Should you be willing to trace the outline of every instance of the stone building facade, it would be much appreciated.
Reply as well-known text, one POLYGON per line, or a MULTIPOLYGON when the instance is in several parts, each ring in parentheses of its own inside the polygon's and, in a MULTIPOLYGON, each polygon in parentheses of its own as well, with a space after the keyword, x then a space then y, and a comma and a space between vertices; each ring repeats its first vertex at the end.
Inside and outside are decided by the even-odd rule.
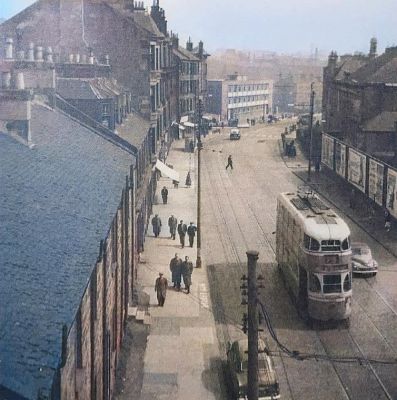
POLYGON ((397 153, 396 140, 397 85, 397 47, 387 48, 384 53, 378 56, 376 52, 376 39, 371 39, 370 51, 368 55, 349 55, 338 57, 335 52, 330 53, 328 64, 324 69, 323 86, 323 101, 322 108, 325 132, 344 141, 355 148, 388 161, 392 161, 397 153))

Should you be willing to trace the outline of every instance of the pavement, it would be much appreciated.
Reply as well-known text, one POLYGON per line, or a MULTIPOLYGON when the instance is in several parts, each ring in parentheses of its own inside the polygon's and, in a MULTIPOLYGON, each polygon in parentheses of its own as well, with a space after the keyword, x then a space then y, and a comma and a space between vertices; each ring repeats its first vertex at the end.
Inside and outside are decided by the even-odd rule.
POLYGON ((175 241, 171 239, 168 227, 168 218, 172 213, 180 222, 181 218, 187 225, 192 221, 195 225, 197 221, 196 207, 197 199, 195 154, 183 152, 184 140, 178 140, 173 143, 166 162, 181 174, 179 188, 174 188, 171 179, 162 176, 158 182, 153 214, 158 214, 162 221, 162 230, 159 237, 155 239, 150 224, 145 244, 145 252, 141 255, 137 281, 148 300, 148 305, 145 320, 150 326, 145 355, 142 387, 140 400, 181 399, 199 400, 219 398, 219 381, 215 365, 219 360, 219 352, 213 315, 210 310, 210 298, 206 267, 204 261, 202 268, 195 268, 192 275, 192 284, 189 295, 182 291, 178 292, 172 288, 171 275, 169 268, 170 259, 177 253, 182 260, 187 255, 195 266, 196 258, 196 238, 193 248, 190 248, 186 237, 187 247, 181 249, 178 234, 175 241), (168 281, 169 286, 164 307, 158 307, 154 284, 159 272, 163 272, 168 281), (167 204, 162 204, 160 192, 165 185, 169 192, 167 204), (188 188, 185 184, 185 178, 190 169, 192 180, 192 186, 188 188))

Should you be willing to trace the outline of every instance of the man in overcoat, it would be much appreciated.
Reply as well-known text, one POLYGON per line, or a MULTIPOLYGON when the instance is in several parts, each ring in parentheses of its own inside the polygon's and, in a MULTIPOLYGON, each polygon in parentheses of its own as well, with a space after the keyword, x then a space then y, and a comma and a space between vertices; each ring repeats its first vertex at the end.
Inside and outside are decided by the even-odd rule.
POLYGON ((196 234, 197 228, 193 223, 194 222, 190 222, 190 224, 188 228, 187 227, 187 232, 189 239, 189 243, 190 247, 193 247, 195 234, 196 234))
POLYGON ((163 307, 165 302, 168 283, 167 279, 164 277, 162 272, 160 272, 158 277, 155 282, 155 290, 157 294, 158 305, 162 307, 163 307))
POLYGON ((170 269, 172 276, 173 287, 177 289, 178 290, 180 290, 181 284, 182 265, 182 261, 178 256, 178 254, 175 254, 175 257, 171 259, 170 264, 170 269))
POLYGON ((187 228, 186 224, 183 223, 183 221, 182 219, 178 225, 177 229, 180 240, 181 247, 184 248, 185 244, 185 237, 187 232, 187 228))
POLYGON ((160 218, 157 213, 152 219, 151 223, 152 223, 153 232, 155 237, 158 237, 161 231, 161 229, 162 223, 160 218))
POLYGON ((191 280, 193 269, 193 263, 190 261, 188 255, 187 257, 186 255, 185 260, 182 264, 182 273, 183 281, 185 286, 186 292, 188 295, 190 292, 190 287, 192 283, 192 278, 191 280))
POLYGON ((177 225, 177 218, 173 215, 171 215, 168 220, 168 227, 169 225, 170 234, 172 239, 175 240, 177 225))

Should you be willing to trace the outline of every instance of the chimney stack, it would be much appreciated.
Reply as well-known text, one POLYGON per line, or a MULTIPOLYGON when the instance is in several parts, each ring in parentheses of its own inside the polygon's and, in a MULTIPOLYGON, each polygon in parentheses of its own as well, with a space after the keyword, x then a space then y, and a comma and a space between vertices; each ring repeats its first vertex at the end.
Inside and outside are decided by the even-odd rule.
POLYGON ((72 63, 70 64, 74 63, 74 54, 69 54, 69 63, 72 63))
POLYGON ((189 39, 187 43, 186 44, 186 49, 191 52, 192 50, 193 52, 193 43, 191 41, 190 36, 189 39))
POLYGON ((75 56, 75 61, 76 63, 80 63, 80 55, 78 52, 75 56))
POLYGON ((12 60, 13 58, 13 39, 11 38, 7 38, 6 40, 5 57, 6 60, 12 60))
POLYGON ((377 55, 377 40, 374 36, 370 41, 370 45, 369 58, 375 58, 377 55))
POLYGON ((201 41, 199 41, 198 50, 198 54, 200 59, 204 58, 203 57, 203 53, 204 51, 203 46, 203 42, 201 41))
POLYGON ((89 54, 88 63, 92 65, 94 64, 94 56, 92 50, 91 50, 89 54))

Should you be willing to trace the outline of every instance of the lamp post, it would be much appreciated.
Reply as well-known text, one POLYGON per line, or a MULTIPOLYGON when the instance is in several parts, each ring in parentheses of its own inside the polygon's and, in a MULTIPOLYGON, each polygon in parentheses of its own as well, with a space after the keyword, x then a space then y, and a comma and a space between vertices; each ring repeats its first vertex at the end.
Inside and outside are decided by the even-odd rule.
POLYGON ((311 172, 312 156, 312 152, 313 132, 313 124, 314 104, 314 99, 315 93, 313 89, 314 83, 314 82, 311 83, 310 96, 310 110, 309 129, 310 139, 309 146, 308 167, 308 182, 312 181, 311 180, 311 172))
POLYGON ((201 99, 199 99, 198 104, 198 140, 197 144, 198 156, 198 168, 197 191, 197 251, 196 268, 201 268, 202 264, 201 259, 201 151, 202 147, 201 136, 202 105, 201 99))

